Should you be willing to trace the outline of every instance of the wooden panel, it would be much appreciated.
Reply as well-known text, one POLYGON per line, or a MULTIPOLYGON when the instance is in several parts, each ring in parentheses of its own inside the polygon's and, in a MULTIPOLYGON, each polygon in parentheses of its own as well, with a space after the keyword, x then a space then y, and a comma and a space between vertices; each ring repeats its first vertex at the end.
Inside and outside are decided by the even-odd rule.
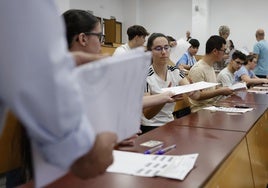
POLYGON ((211 188, 209 187, 216 188, 225 188, 229 187, 242 188, 250 188, 254 187, 249 157, 248 153, 247 144, 245 139, 243 139, 243 140, 227 159, 220 167, 217 171, 208 182, 205 186, 207 188, 211 188))
POLYGON ((268 182, 268 133, 268 109, 265 114, 260 118, 256 124, 252 129, 246 136, 248 144, 250 157, 252 166, 253 175, 255 186, 257 188, 261 188, 266 187, 266 186, 268 182))
POLYGON ((107 53, 111 55, 113 54, 116 48, 111 46, 101 46, 101 53, 104 53, 102 54, 107 53))
POLYGON ((115 28, 116 20, 114 19, 104 19, 104 23, 105 35, 105 43, 111 43, 115 42, 116 36, 116 26, 115 28))
POLYGON ((21 128, 18 124, 18 121, 16 117, 10 112, 8 112, 6 116, 6 119, 3 132, 0 136, 0 173, 4 173, 19 167, 21 164, 21 157, 20 152, 21 146, 20 148, 21 136, 21 128))
POLYGON ((122 43, 122 24, 120 22, 116 22, 116 27, 115 25, 116 29, 115 43, 122 43))

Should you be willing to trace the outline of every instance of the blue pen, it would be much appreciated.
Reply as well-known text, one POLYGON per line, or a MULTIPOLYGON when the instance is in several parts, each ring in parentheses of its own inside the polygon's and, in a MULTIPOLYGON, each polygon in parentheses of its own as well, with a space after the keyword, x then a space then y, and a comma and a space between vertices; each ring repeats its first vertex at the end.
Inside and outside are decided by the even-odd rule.
POLYGON ((144 154, 150 154, 158 150, 158 149, 162 148, 163 144, 159 145, 155 147, 145 151, 144 154))
POLYGON ((169 146, 163 149, 158 150, 156 153, 157 155, 161 155, 171 150, 172 149, 176 148, 176 144, 169 146))

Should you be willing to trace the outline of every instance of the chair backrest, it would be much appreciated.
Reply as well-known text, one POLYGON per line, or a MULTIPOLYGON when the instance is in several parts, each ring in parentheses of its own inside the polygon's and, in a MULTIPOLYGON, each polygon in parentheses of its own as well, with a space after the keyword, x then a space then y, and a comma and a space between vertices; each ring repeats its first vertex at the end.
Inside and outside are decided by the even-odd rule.
POLYGON ((9 112, 6 113, 5 121, 3 130, 0 136, 0 174, 3 173, 10 171, 19 167, 22 165, 21 154, 21 127, 19 123, 19 121, 13 113, 9 111, 9 112))

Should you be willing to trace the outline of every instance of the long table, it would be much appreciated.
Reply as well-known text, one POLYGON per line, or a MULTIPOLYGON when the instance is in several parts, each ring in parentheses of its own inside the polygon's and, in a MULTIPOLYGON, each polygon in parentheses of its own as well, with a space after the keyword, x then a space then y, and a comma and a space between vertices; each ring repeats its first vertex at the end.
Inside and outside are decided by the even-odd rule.
POLYGON ((200 153, 194 168, 188 175, 185 180, 181 181, 158 177, 150 178, 112 173, 106 173, 96 178, 84 181, 80 180, 69 173, 48 187, 67 187, 120 188, 130 188, 134 187, 143 188, 169 187, 167 188, 194 187, 239 187, 243 188, 260 187, 266 187, 268 180, 268 103, 268 95, 263 95, 243 92, 239 92, 238 95, 234 95, 221 100, 218 104, 230 106, 243 104, 254 108, 254 110, 240 115, 232 115, 221 112, 212 112, 205 110, 201 110, 176 120, 138 137, 133 147, 124 147, 118 149, 129 151, 142 153, 147 149, 139 144, 149 140, 161 140, 167 145, 177 144, 177 148, 169 152, 170 155, 178 155, 196 153, 200 153))

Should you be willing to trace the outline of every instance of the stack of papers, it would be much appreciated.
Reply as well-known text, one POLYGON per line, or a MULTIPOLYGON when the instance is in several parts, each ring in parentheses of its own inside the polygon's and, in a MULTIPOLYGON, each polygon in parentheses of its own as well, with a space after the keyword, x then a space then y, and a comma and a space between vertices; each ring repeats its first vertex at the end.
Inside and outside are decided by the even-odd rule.
POLYGON ((248 89, 247 88, 247 86, 245 82, 239 82, 237 83, 236 83, 231 86, 229 86, 230 89, 235 91, 240 90, 248 89))
POLYGON ((250 111, 254 110, 252 109, 254 108, 243 108, 227 107, 221 107, 212 106, 203 108, 204 109, 214 111, 218 111, 232 113, 244 113, 250 111))
POLYGON ((183 180, 186 176, 193 168, 197 158, 199 154, 179 155, 149 155, 137 153, 130 152, 118 151, 114 150, 114 162, 107 170, 107 172, 120 173, 139 176, 148 177, 153 177, 158 176, 163 177, 180 180, 183 180))
POLYGON ((176 95, 187 93, 194 91, 200 90, 212 87, 219 85, 219 83, 213 83, 201 81, 201 82, 192 83, 192 84, 178 86, 174 87, 162 88, 163 93, 164 92, 167 91, 171 91, 176 95))

